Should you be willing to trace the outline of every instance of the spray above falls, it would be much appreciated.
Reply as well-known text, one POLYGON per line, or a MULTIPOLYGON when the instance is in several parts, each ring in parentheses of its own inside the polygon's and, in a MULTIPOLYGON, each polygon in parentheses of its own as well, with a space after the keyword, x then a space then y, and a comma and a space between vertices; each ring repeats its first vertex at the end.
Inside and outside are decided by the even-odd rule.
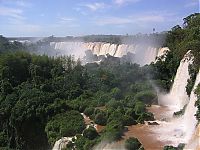
POLYGON ((157 57, 159 57, 167 52, 166 48, 158 48, 151 46, 139 44, 132 45, 122 44, 116 44, 100 42, 87 42, 89 43, 81 42, 50 42, 50 46, 56 50, 57 50, 58 55, 74 55, 79 58, 83 58, 84 55, 86 50, 90 50, 92 53, 93 54, 97 56, 105 56, 108 54, 111 56, 115 57, 120 58, 124 56, 129 55, 129 53, 132 53, 134 55, 134 59, 133 62, 141 65, 150 64, 151 62, 155 62, 157 57))

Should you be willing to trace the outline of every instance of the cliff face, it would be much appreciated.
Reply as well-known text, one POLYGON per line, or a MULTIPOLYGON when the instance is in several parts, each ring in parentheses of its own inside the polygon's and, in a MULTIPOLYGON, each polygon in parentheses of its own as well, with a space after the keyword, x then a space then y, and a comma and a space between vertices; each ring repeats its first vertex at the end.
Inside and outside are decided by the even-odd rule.
POLYGON ((115 44, 99 42, 91 42, 87 43, 81 42, 52 42, 51 41, 50 46, 57 50, 63 51, 60 53, 69 54, 78 55, 78 57, 83 57, 86 50, 91 50, 91 52, 95 55, 99 56, 103 55, 105 56, 108 54, 114 57, 119 57, 117 58, 123 57, 123 56, 128 54, 129 52, 135 55, 135 60, 133 61, 142 65, 149 64, 155 61, 157 56, 159 57, 164 54, 170 49, 166 48, 156 48, 151 46, 138 44, 138 45, 115 44))

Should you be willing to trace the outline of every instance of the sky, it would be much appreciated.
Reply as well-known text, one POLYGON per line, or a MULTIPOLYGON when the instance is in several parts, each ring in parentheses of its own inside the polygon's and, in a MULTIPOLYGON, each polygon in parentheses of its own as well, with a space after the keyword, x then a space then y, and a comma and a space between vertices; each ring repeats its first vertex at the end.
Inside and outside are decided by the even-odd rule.
POLYGON ((70 36, 68 35, 78 36, 96 34, 126 34, 151 33, 153 32, 153 28, 155 28, 157 32, 167 31, 177 24, 181 25, 183 23, 182 19, 191 14, 199 11, 199 0, 0 0, 0 35, 8 37, 31 36, 42 37, 54 35, 55 36, 70 36))

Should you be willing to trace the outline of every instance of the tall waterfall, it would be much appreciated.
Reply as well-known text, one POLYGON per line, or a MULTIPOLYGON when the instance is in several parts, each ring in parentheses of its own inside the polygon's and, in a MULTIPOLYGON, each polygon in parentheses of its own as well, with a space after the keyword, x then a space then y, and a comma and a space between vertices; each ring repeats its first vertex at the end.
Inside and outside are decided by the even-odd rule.
POLYGON ((87 50, 91 50, 92 53, 98 56, 108 54, 115 57, 123 57, 125 54, 126 56, 128 52, 135 54, 135 58, 134 62, 142 65, 149 64, 155 61, 157 56, 161 56, 164 53, 162 48, 159 49, 151 46, 138 45, 116 44, 107 43, 99 42, 91 42, 87 43, 81 42, 50 42, 50 46, 56 50, 58 50, 58 55, 66 55, 70 54, 75 55, 79 58, 81 58, 84 56, 84 52, 87 50))
POLYGON ((196 80, 194 86, 190 95, 190 99, 185 111, 185 113, 183 117, 184 131, 185 129, 186 135, 185 139, 188 140, 190 139, 195 130, 195 128, 197 124, 197 120, 195 116, 195 115, 197 111, 197 107, 195 107, 195 102, 197 101, 197 97, 195 93, 196 87, 197 89, 198 84, 200 84, 200 71, 197 75, 196 80))
POLYGON ((195 106, 195 102, 197 99, 197 97, 194 92, 197 86, 200 82, 200 73, 197 75, 195 83, 192 91, 189 97, 188 96, 186 91, 187 81, 190 78, 188 68, 189 64, 193 64, 193 57, 190 52, 189 50, 185 55, 184 57, 181 61, 176 74, 172 88, 169 94, 160 97, 160 105, 164 105, 168 107, 171 111, 167 117, 168 117, 168 121, 165 121, 159 120, 160 125, 155 128, 152 128, 152 132, 159 136, 160 141, 171 141, 169 142, 173 144, 172 145, 176 146, 180 143, 188 143, 194 132, 197 124, 197 121, 195 117, 195 112, 196 114, 197 109, 195 106), (184 105, 186 105, 187 103, 187 106, 184 115, 180 117, 176 118, 173 117, 173 112, 182 109, 184 105))
POLYGON ((178 68, 176 74, 173 85, 169 94, 166 95, 161 98, 159 103, 160 105, 164 105, 174 107, 174 111, 178 111, 184 107, 188 102, 189 98, 186 91, 186 87, 188 82, 186 81, 190 78, 188 68, 191 63, 192 65, 193 59, 189 50, 185 55, 183 59, 182 59, 178 68))

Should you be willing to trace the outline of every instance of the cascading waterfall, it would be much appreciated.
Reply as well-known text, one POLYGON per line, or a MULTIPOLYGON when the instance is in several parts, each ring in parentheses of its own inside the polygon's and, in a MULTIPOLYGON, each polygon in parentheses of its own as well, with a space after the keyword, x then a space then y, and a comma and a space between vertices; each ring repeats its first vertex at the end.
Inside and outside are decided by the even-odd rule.
POLYGON ((106 56, 106 54, 108 54, 112 56, 121 58, 129 52, 133 53, 135 55, 135 59, 134 61, 135 63, 139 63, 141 65, 149 64, 152 62, 156 61, 156 57, 161 55, 164 54, 162 48, 158 49, 150 46, 145 46, 137 44, 133 45, 119 44, 115 44, 99 42, 91 42, 87 43, 81 42, 50 42, 50 46, 56 50, 58 55, 70 55, 68 54, 74 55, 78 58, 83 58, 84 54, 86 50, 91 50, 92 53, 98 56, 102 55, 106 56))
MULTIPOLYGON (((161 47, 158 51, 157 56, 158 57, 164 56, 168 51, 170 51, 168 47, 164 47, 162 49, 161 47)), ((163 59, 163 61, 164 61, 164 60, 163 59)))
POLYGON ((50 42, 50 46, 53 47, 56 51, 57 49, 57 55, 73 55, 77 57, 75 58, 83 58, 84 54, 85 56, 83 49, 85 49, 83 42, 50 42))
MULTIPOLYGON (((169 94, 159 97, 159 105, 164 105, 168 107, 172 111, 168 114, 169 118, 167 121, 163 118, 157 121, 160 124, 157 126, 149 126, 149 131, 150 129, 154 139, 156 137, 159 141, 163 141, 172 145, 176 146, 180 143, 188 143, 194 133, 197 123, 195 116, 197 109, 195 106, 195 101, 197 100, 197 96, 195 94, 195 90, 198 84, 200 84, 200 71, 198 74, 193 88, 189 97, 188 96, 186 91, 187 81, 190 78, 188 69, 189 65, 193 63, 193 57, 190 53, 189 50, 181 61, 176 74, 173 85, 169 94), (173 111, 179 111, 182 107, 187 104, 184 115, 180 117, 176 118, 173 117, 173 111)), ((138 49, 138 45, 133 46, 109 44, 107 43, 82 43, 86 48, 90 47, 92 52, 97 54, 106 54, 107 52, 111 55, 117 56, 121 56, 129 51, 133 48, 135 49, 131 51, 137 54, 138 49)), ((148 59, 145 61, 152 61, 155 55, 160 56, 168 51, 168 48, 164 48, 159 50, 148 47, 143 54, 144 59, 148 59), (149 58, 147 54, 150 54, 149 58)), ((60 141, 57 141, 54 146, 55 150, 56 148, 60 149, 64 142, 60 141)), ((51 43, 51 45, 62 49, 66 45, 62 43, 57 45, 56 43, 51 43)), ((79 45, 81 44, 76 44, 79 45)))
POLYGON ((195 94, 195 90, 197 86, 200 82, 200 73, 198 73, 194 86, 189 97, 187 95, 186 88, 187 84, 187 80, 188 80, 190 76, 189 77, 188 67, 190 63, 191 65, 193 61, 193 57, 190 52, 189 50, 181 61, 177 71, 176 76, 174 80, 174 83, 170 92, 170 93, 160 98, 160 104, 163 105, 167 106, 172 109, 171 113, 172 112, 169 116, 170 119, 166 122, 167 121, 158 121, 160 125, 157 127, 151 129, 155 134, 159 136, 158 140, 163 141, 169 142, 173 145, 176 146, 180 143, 188 143, 194 132, 197 124, 197 121, 195 117, 195 112, 196 114, 197 109, 195 106, 195 101, 197 100, 197 96, 195 94), (185 104, 187 104, 187 106, 184 115, 180 117, 173 117, 173 112, 182 109, 185 104))
POLYGON ((196 96, 195 91, 197 87, 200 83, 200 71, 197 75, 195 83, 190 95, 190 99, 185 111, 185 113, 183 117, 183 119, 184 129, 186 133, 185 138, 188 141, 190 139, 195 130, 195 128, 197 124, 198 121, 197 120, 195 116, 195 115, 197 111, 197 107, 195 107, 195 103, 197 100, 197 94, 196 96))
POLYGON ((188 82, 187 82, 190 77, 188 67, 189 69, 189 65, 193 63, 193 58, 189 50, 185 55, 183 59, 181 60, 180 65, 178 69, 174 80, 174 84, 173 85, 170 94, 172 98, 173 96, 174 105, 178 107, 179 110, 183 108, 188 102, 189 98, 186 91, 186 87, 188 82))
POLYGON ((61 150, 67 147, 65 146, 70 142, 71 142, 74 137, 62 137, 62 138, 55 142, 54 146, 52 150, 61 150))
POLYGON ((192 65, 193 59, 193 58, 190 53, 190 51, 188 51, 185 55, 183 59, 182 59, 178 68, 177 71, 174 81, 173 85, 169 94, 162 96, 161 94, 161 98, 159 100, 159 105, 161 105, 173 107, 174 111, 178 111, 184 107, 188 102, 189 98, 186 91, 186 87, 188 82, 187 82, 190 77, 189 74, 188 68, 191 63, 192 65))

